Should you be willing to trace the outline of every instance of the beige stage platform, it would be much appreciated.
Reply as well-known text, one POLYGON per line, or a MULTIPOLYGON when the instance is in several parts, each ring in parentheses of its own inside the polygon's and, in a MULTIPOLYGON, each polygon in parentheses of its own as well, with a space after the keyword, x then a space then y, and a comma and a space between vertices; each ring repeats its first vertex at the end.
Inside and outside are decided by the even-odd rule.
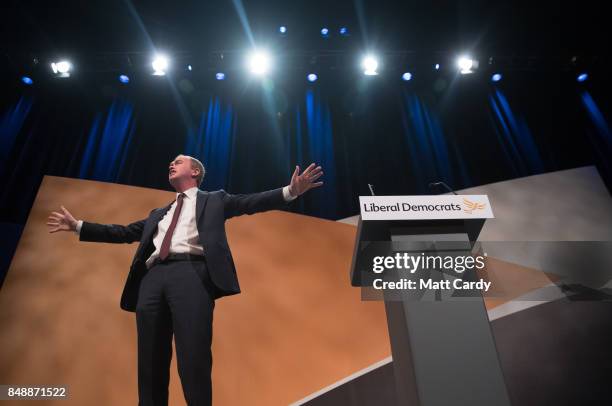
MULTIPOLYGON (((228 221, 227 230, 243 292, 239 295, 218 300, 214 316, 213 363, 214 405, 286 405, 389 356, 390 352, 384 307, 380 302, 361 302, 359 289, 350 287, 349 272, 355 234, 354 226, 280 211, 273 211, 251 216, 242 216, 228 221)), ((0 295, 0 384, 69 385, 71 399, 43 404, 102 406, 137 405, 135 315, 119 309, 119 298, 136 245, 81 243, 73 233, 49 234, 45 225, 48 214, 63 204, 78 218, 99 222, 125 224, 146 217, 152 208, 164 206, 174 198, 174 193, 128 186, 47 176, 42 183, 0 295)), ((185 405, 174 357, 171 376, 170 405, 185 405)), ((18 401, 17 405, 42 404, 35 401, 18 401)))
MULTIPOLYGON (((279 211, 272 211, 252 216, 242 216, 228 221, 227 229, 243 292, 239 295, 220 299, 215 309, 213 349, 213 387, 215 405, 285 405, 303 398, 391 355, 383 302, 361 302, 359 289, 350 286, 349 273, 356 228, 347 224, 279 211)), ((43 402, 58 405, 117 406, 137 404, 136 359, 136 332, 134 314, 119 310, 119 298, 136 245, 81 243, 74 233, 49 234, 45 224, 48 214, 63 204, 78 218, 98 222, 125 224, 146 217, 152 208, 164 206, 175 198, 173 193, 136 187, 47 176, 42 183, 0 295, 0 384, 43 385, 69 385, 70 400, 43 402)), ((503 295, 505 299, 551 283, 543 273, 490 259, 491 279, 502 278, 517 290, 503 295)), ((169 405, 185 405, 173 357, 169 405)), ((489 309, 505 301, 493 298, 486 303, 489 309)), ((40 405, 39 401, 18 401, 17 405, 40 405)))

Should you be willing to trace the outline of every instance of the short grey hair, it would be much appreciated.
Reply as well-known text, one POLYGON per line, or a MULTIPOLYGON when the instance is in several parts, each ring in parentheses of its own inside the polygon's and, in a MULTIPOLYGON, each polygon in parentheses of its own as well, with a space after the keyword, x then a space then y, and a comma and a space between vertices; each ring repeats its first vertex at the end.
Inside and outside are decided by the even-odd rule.
POLYGON ((199 169, 199 173, 196 179, 198 188, 200 186, 204 178, 206 171, 204 166, 201 161, 193 157, 189 156, 189 157, 191 161, 191 168, 194 169, 199 169))

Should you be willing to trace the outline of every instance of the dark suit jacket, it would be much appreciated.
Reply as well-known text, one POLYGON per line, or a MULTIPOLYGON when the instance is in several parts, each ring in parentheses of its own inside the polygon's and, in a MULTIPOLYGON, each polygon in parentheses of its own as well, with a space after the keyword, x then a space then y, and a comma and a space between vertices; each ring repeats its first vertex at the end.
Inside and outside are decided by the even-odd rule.
MULTIPOLYGON (((203 247, 210 277, 215 286, 215 297, 241 293, 232 256, 225 231, 225 220, 238 215, 251 214, 268 210, 284 208, 287 204, 283 197, 281 188, 259 193, 233 195, 221 190, 212 192, 198 191, 196 205, 196 218, 199 235, 199 242, 203 247)), ((116 243, 125 243, 140 242, 134 257, 121 298, 121 308, 128 311, 135 311, 140 283, 147 270, 145 263, 154 250, 153 238, 159 222, 170 208, 170 204, 165 207, 152 210, 148 218, 127 225, 101 224, 83 222, 80 234, 80 241, 116 243)))

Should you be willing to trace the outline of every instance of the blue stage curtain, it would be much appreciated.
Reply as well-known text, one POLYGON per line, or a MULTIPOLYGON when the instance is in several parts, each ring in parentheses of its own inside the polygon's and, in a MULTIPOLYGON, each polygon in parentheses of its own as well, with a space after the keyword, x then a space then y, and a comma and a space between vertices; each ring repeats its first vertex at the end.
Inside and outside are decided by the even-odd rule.
POLYGON ((601 170, 605 180, 609 180, 612 175, 612 163, 610 159, 612 155, 612 138, 609 126, 603 114, 595 101, 589 92, 585 90, 580 95, 581 101, 587 113, 588 118, 592 126, 586 129, 593 147, 594 152, 597 157, 597 167, 601 170))
POLYGON ((231 104, 223 103, 219 97, 211 96, 209 101, 207 111, 202 111, 197 128, 189 128, 184 149, 186 155, 193 156, 202 161, 206 169, 205 181, 207 190, 214 190, 228 187, 231 169, 231 156, 235 139, 236 125, 236 114, 231 104))
POLYGON ((0 177, 5 173, 5 165, 7 164, 8 158, 14 145, 15 141, 23 126, 32 108, 33 99, 29 96, 23 95, 19 99, 15 105, 8 109, 4 114, 0 122, 0 177))
POLYGON ((78 177, 83 178, 109 182, 117 182, 125 163, 125 159, 132 141, 135 127, 133 116, 133 106, 128 102, 118 99, 112 103, 106 115, 96 114, 88 135, 85 149, 82 158, 78 177))
POLYGON ((544 171, 544 165, 537 146, 527 125, 526 120, 513 112, 506 97, 499 89, 495 89, 493 93, 489 96, 489 100, 492 114, 493 126, 498 137, 499 143, 504 152, 507 163, 512 167, 516 175, 523 176, 540 173, 544 171))
MULTIPOLYGON (((417 95, 404 89, 402 96, 402 121, 404 134, 410 158, 411 174, 416 180, 418 192, 422 194, 439 193, 439 191, 433 191, 428 188, 428 183, 436 181, 443 181, 456 188, 469 180, 465 167, 458 175, 451 170, 451 157, 447 141, 437 112, 426 103, 417 95)), ((454 154, 458 153, 455 147, 454 154)))

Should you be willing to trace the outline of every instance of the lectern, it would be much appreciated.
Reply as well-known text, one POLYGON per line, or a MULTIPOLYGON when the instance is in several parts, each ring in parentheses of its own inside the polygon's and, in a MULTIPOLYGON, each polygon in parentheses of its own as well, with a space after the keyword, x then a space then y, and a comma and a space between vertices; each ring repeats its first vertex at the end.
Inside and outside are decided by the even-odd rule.
POLYGON ((361 212, 351 268, 351 285, 361 287, 364 299, 380 297, 385 303, 392 353, 396 394, 400 405, 437 406, 462 405, 505 406, 510 404, 481 291, 474 289, 454 289, 450 282, 459 279, 464 282, 474 281, 477 277, 476 271, 458 273, 452 269, 442 269, 434 258, 454 259, 473 255, 473 249, 486 219, 494 217, 487 195, 437 195, 433 196, 360 196, 361 212), (400 254, 432 259, 433 267, 421 267, 410 269, 391 269, 374 271, 377 258, 396 257, 400 254), (414 289, 379 289, 383 280, 403 280, 402 275, 408 275, 414 289), (451 289, 433 289, 419 286, 420 280, 450 284, 451 289))

